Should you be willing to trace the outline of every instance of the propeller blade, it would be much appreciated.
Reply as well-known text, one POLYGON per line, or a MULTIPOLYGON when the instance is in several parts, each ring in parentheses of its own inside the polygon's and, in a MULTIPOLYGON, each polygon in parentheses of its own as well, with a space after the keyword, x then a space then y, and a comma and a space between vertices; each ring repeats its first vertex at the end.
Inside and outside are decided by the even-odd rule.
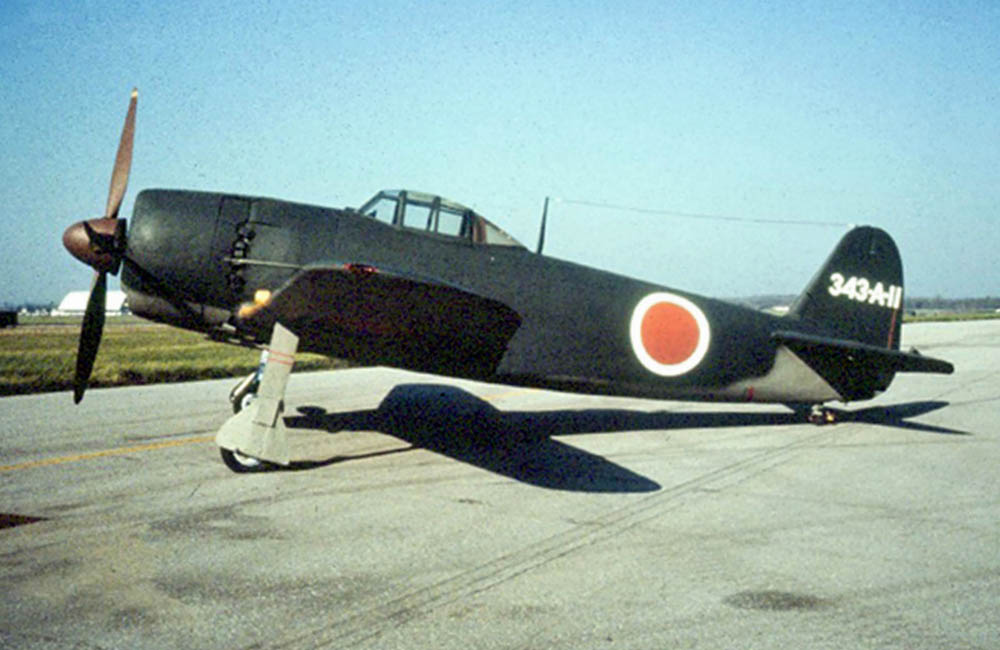
POLYGON ((107 285, 107 273, 97 272, 95 277, 83 320, 76 363, 76 370, 74 378, 74 403, 78 404, 82 399, 89 380, 102 336, 105 317, 107 285))
POLYGON ((134 136, 137 95, 137 88, 132 89, 130 101, 117 152, 111 179, 107 204, 104 218, 116 218, 127 186, 131 163, 134 136))

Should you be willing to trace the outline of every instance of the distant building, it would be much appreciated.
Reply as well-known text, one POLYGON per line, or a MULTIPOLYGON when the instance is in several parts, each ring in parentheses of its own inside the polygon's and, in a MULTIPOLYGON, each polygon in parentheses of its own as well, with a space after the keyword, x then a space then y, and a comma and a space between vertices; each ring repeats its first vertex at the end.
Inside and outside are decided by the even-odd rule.
MULTIPOLYGON (((83 315, 86 310, 89 295, 89 291, 74 291, 67 294, 62 300, 57 308, 51 313, 55 316, 83 315)), ((106 300, 106 315, 115 316, 129 313, 124 292, 117 290, 107 291, 106 300)))

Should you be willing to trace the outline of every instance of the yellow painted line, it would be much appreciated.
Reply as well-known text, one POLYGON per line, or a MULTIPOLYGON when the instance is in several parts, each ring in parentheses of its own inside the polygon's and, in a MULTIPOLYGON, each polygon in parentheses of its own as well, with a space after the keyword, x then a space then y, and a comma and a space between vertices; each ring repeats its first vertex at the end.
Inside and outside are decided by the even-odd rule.
POLYGON ((189 438, 178 439, 128 447, 117 448, 67 456, 57 457, 8 465, 0 466, 0 472, 6 472, 88 460, 98 458, 122 455, 174 447, 189 444, 208 442, 214 440, 214 435, 189 438))

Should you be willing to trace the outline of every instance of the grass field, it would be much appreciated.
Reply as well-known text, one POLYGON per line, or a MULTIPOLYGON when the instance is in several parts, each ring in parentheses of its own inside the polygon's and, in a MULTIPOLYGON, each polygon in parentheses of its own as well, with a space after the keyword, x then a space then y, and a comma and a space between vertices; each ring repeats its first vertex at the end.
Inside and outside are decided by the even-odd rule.
MULTIPOLYGON (((132 385, 242 376, 252 371, 259 362, 259 351, 210 341, 202 335, 128 317, 108 319, 90 383, 94 386, 132 385)), ((27 319, 18 328, 0 330, 0 395, 71 390, 79 334, 80 318, 53 322, 49 320, 27 319)), ((347 367, 347 362, 310 354, 298 354, 295 370, 331 369, 347 367)))

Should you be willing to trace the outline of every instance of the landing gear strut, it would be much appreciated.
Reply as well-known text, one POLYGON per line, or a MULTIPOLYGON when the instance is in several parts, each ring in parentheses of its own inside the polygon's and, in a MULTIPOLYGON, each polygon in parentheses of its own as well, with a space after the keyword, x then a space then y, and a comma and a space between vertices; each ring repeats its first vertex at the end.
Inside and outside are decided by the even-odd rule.
POLYGON ((282 418, 285 391, 298 343, 298 337, 279 323, 275 323, 267 353, 262 355, 262 364, 255 373, 242 380, 232 391, 230 397, 235 414, 221 427, 215 438, 223 460, 230 469, 237 472, 261 471, 275 465, 288 466, 290 462, 285 425, 282 418))

